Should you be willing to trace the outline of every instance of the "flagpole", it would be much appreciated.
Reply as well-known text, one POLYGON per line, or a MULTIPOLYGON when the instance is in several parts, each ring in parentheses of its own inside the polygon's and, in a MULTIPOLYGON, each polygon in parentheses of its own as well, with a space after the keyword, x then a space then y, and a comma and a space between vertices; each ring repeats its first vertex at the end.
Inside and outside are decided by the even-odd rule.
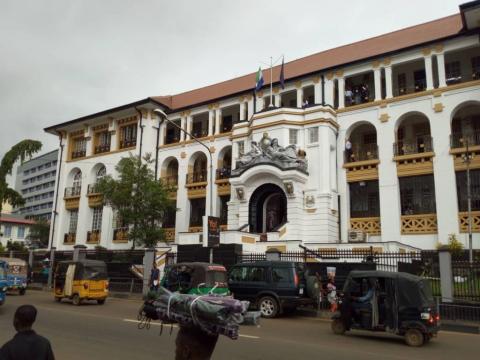
POLYGON ((268 107, 273 107, 273 101, 272 103, 273 95, 273 60, 271 56, 270 58, 271 62, 270 63, 270 106, 268 107))

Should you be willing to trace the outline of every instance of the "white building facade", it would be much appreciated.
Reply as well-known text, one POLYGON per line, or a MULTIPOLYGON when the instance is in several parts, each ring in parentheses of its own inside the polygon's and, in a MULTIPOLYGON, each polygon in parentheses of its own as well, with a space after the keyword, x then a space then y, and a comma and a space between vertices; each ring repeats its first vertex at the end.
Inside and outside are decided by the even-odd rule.
MULTIPOLYGON (((466 245, 468 221, 466 181, 467 157, 470 169, 474 247, 480 248, 480 158, 471 155, 480 152, 480 78, 479 1, 461 7, 459 14, 317 54, 285 64, 285 87, 280 87, 278 67, 273 69, 273 95, 268 86, 253 94, 254 74, 170 97, 153 97, 50 127, 45 130, 60 137, 58 184, 52 229, 52 247, 69 250, 74 244, 99 245, 112 249, 129 248, 128 229, 117 223, 112 209, 103 206, 101 195, 95 192, 95 181, 106 174, 113 174, 119 160, 130 153, 140 155, 151 153, 156 161, 155 167, 159 179, 176 187, 173 197, 179 210, 162 220, 170 244, 188 244, 201 242, 202 217, 211 204, 213 215, 221 217, 221 242, 243 244, 244 251, 263 251, 270 247, 296 251, 301 244, 311 248, 359 248, 370 246, 385 250, 433 249, 453 234, 466 245), (279 166, 275 159, 290 159, 295 163, 295 156, 306 168, 279 166), (251 161, 257 154, 258 145, 264 146, 264 161, 251 161), (172 122, 202 141, 204 147, 176 128, 172 122), (159 116, 156 108, 166 113, 168 121, 159 116), (212 156, 213 172, 208 167, 212 156)), ((266 84, 270 84, 269 73, 265 71, 266 84)))

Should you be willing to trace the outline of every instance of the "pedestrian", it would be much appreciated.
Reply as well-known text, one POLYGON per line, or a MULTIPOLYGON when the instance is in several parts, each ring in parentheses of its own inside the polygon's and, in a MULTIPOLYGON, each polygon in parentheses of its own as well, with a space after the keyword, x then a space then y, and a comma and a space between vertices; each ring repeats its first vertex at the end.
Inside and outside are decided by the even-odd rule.
POLYGON ((327 286, 327 290, 328 292, 327 297, 328 301, 330 304, 330 308, 331 312, 335 312, 337 309, 337 307, 336 286, 333 278, 329 278, 327 286))
POLYGON ((159 286, 160 282, 160 272, 155 262, 154 261, 150 276, 150 290, 153 291, 158 291, 159 286))
POLYGON ((347 139, 345 144, 345 148, 347 157, 347 162, 351 162, 353 159, 353 155, 352 144, 349 139, 347 139))
POLYGON ((32 328, 32 326, 36 319, 37 311, 35 307, 31 305, 23 305, 18 307, 14 315, 13 324, 17 332, 13 339, 4 344, 0 350, 0 360, 54 360, 54 355, 49 340, 37 334, 32 328))

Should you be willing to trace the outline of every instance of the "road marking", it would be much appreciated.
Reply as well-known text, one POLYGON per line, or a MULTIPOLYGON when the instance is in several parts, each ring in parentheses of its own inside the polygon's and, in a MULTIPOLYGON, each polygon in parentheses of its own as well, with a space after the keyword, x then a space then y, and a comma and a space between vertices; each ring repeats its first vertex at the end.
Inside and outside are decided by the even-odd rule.
MULTIPOLYGON (((247 338, 252 339, 260 339, 260 337, 251 335, 239 334, 239 337, 247 338)), ((137 323, 137 324, 142 322, 141 321, 132 319, 123 319, 124 322, 137 323)), ((175 324, 163 324, 167 327, 172 326, 176 328, 179 326, 175 324)), ((159 326, 163 325, 160 323, 152 322, 151 322, 150 325, 159 326)))

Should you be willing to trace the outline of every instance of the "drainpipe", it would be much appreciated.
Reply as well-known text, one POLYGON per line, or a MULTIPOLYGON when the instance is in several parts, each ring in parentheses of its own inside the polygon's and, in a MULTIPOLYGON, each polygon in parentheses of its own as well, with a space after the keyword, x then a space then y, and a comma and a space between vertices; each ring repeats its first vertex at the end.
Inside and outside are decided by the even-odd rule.
POLYGON ((142 154, 143 138, 143 127, 144 129, 142 114, 140 110, 136 107, 135 106, 135 110, 138 112, 140 119, 140 138, 139 153, 139 157, 142 158, 142 154))
POLYGON ((321 80, 322 96, 322 103, 321 101, 322 106, 325 106, 325 78, 323 74, 321 76, 321 80))
POLYGON ((161 118, 159 122, 159 124, 157 128, 156 127, 157 132, 156 141, 156 146, 155 165, 155 180, 159 179, 158 178, 158 159, 159 147, 159 143, 160 129, 164 121, 165 121, 164 118, 161 118))
POLYGON ((57 132, 59 136, 60 156, 57 175, 56 180, 56 194, 53 212, 52 227, 52 231, 49 244, 48 243, 47 249, 51 249, 53 245, 54 234, 55 230, 55 225, 57 213, 57 209, 59 192, 60 177, 62 165, 63 154, 64 146, 62 142, 62 136, 60 132, 57 132))

